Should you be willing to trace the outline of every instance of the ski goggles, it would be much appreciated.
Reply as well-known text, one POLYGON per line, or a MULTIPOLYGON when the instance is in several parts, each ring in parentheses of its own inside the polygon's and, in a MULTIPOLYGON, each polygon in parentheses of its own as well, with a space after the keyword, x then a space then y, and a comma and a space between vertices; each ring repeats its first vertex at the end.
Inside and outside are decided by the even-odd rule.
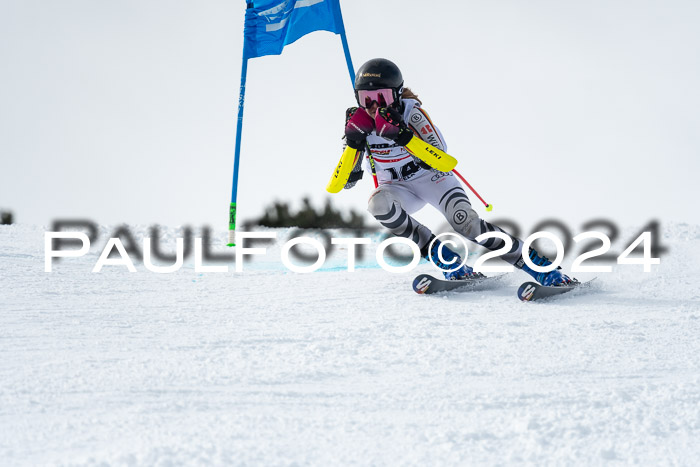
POLYGON ((387 107, 394 103, 394 93, 393 89, 385 88, 387 89, 367 90, 357 90, 357 98, 359 106, 366 108, 370 108, 375 101, 379 107, 387 107))

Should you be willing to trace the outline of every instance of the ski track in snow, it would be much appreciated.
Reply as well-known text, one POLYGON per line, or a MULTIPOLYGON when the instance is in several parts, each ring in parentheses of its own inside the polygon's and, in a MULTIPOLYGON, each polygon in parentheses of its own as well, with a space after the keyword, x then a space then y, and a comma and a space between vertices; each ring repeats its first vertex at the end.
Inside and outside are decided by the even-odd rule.
MULTIPOLYGON (((280 268, 278 256, 251 262, 242 273, 195 273, 191 257, 177 274, 154 274, 137 262, 137 274, 113 265, 91 274, 101 248, 93 248, 87 257, 56 262, 52 273, 44 273, 43 228, 23 225, 0 226, 0 463, 4 465, 303 464, 591 464, 622 463, 694 465, 700 453, 700 226, 676 224, 666 228, 663 241, 671 249, 648 274, 639 266, 616 266, 611 274, 600 273, 595 290, 540 303, 521 303, 516 297, 517 286, 529 278, 519 271, 506 278, 508 285, 498 290, 437 296, 417 296, 409 286, 417 272, 431 272, 427 264, 399 276, 369 266, 353 274, 338 270, 296 275, 280 268)), ((177 233, 172 229, 164 234, 164 248, 177 233)))

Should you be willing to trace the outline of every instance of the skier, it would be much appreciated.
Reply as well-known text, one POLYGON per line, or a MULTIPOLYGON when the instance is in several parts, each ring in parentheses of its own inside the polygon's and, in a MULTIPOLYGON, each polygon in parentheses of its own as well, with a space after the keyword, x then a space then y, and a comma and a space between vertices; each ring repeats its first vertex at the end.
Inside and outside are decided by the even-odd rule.
MULTIPOLYGON (((500 256, 504 260, 529 274, 543 286, 564 285, 577 281, 563 274, 559 268, 546 273, 536 272, 525 264, 522 255, 523 242, 498 227, 479 218, 462 187, 452 172, 439 172, 409 153, 404 146, 413 138, 418 138, 444 151, 446 147, 443 136, 422 107, 420 99, 408 88, 403 88, 404 81, 398 67, 389 60, 379 58, 368 61, 358 70, 355 81, 355 95, 359 107, 348 108, 346 112, 345 139, 348 147, 362 151, 344 188, 352 188, 363 175, 362 165, 364 153, 368 151, 368 168, 373 160, 378 186, 369 198, 368 211, 385 227, 395 235, 412 239, 420 249, 421 255, 442 269, 446 280, 466 279, 478 276, 467 264, 450 271, 462 262, 461 257, 437 239, 428 228, 410 216, 428 203, 442 213, 455 231, 475 243, 475 238, 488 231, 500 231, 511 237, 514 245, 507 254, 500 256)), ((539 266, 546 266, 552 263, 530 247, 528 255, 533 263, 539 266)), ((497 250, 503 247, 504 241, 497 238, 491 238, 479 244, 490 250, 497 250)))

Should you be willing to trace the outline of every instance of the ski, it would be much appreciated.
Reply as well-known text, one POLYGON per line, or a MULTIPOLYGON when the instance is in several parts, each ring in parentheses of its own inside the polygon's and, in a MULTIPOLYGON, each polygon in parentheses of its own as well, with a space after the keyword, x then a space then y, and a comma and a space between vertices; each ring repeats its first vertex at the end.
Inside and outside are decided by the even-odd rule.
POLYGON ((502 278, 508 274, 503 274, 498 276, 486 277, 479 277, 471 279, 457 280, 447 280, 439 279, 427 274, 421 274, 416 277, 413 282, 413 288, 416 293, 421 294, 432 294, 441 292, 456 291, 462 292, 469 291, 488 290, 499 286, 502 278))
POLYGON ((594 279, 584 282, 578 282, 571 285, 559 286, 544 286, 535 282, 527 282, 522 284, 519 288, 517 293, 518 297, 521 301, 534 301, 561 295, 577 289, 590 287, 591 283, 594 279))

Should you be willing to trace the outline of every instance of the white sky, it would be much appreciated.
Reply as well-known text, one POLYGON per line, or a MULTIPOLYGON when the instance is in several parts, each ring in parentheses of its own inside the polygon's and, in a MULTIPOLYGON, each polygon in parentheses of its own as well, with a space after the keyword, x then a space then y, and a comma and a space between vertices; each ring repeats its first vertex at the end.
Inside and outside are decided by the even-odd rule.
MULTIPOLYGON (((449 153, 461 161, 457 167, 496 209, 485 219, 513 218, 525 226, 555 216, 575 227, 595 217, 607 217, 623 225, 641 225, 651 218, 700 223, 698 176, 700 147, 700 5, 697 1, 397 1, 341 0, 355 69, 369 58, 385 57, 395 61, 447 139, 449 153)), ((55 218, 82 217, 102 223, 210 225, 226 229, 231 186, 245 1, 66 1, 0 0, 0 209, 12 209, 18 222, 48 225, 55 218)), ((338 35, 317 31, 286 48, 283 54, 249 61, 238 205, 240 221, 261 215, 264 206, 279 198, 297 203, 306 194, 320 206, 328 195, 324 189, 339 157, 345 108, 355 103, 338 35)), ((355 188, 332 197, 336 205, 364 211, 372 185, 368 176, 355 188)))

